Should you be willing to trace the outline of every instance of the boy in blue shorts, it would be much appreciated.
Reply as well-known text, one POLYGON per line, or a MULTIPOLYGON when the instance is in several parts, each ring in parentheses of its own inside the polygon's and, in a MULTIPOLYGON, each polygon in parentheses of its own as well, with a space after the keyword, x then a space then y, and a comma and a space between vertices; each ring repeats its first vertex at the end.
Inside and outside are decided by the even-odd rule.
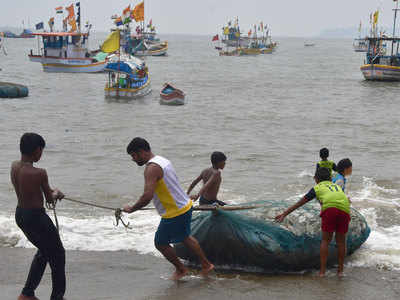
POLYGON ((350 203, 347 197, 342 190, 341 187, 331 182, 330 170, 322 167, 317 169, 314 179, 317 184, 299 201, 288 209, 283 213, 275 217, 276 222, 282 222, 285 218, 288 215, 308 202, 315 198, 321 203, 321 221, 322 239, 320 249, 320 272, 319 274, 322 278, 326 272, 326 266, 328 257, 329 245, 335 232, 335 234, 338 256, 338 276, 343 276, 344 260, 346 252, 346 234, 348 230, 350 219, 350 203))

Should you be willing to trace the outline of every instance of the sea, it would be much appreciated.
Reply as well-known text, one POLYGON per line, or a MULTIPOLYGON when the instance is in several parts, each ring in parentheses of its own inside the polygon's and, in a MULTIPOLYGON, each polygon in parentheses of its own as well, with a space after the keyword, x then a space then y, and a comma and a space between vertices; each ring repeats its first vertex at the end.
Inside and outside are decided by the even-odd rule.
MULTIPOLYGON (((167 57, 145 57, 151 79, 152 93, 142 98, 129 101, 104 99, 104 90, 107 74, 83 74, 45 73, 39 63, 30 62, 27 56, 31 49, 36 53, 38 45, 36 39, 6 39, 4 45, 8 55, 0 54, 0 80, 28 85, 30 97, 17 99, 0 99, 1 154, 0 159, 0 247, 33 248, 14 222, 16 199, 9 176, 11 162, 19 159, 19 138, 25 132, 38 132, 46 139, 46 149, 37 166, 47 170, 51 186, 59 188, 70 198, 117 208, 139 198, 143 190, 143 168, 136 165, 126 153, 126 147, 132 138, 139 136, 148 139, 154 153, 171 159, 184 190, 203 169, 209 166, 212 151, 223 151, 227 157, 220 196, 221 200, 235 205, 263 200, 292 203, 303 195, 314 185, 313 176, 321 147, 330 148, 330 158, 336 162, 349 157, 353 163, 353 173, 348 180, 347 189, 353 205, 366 219, 371 229, 370 237, 360 249, 346 260, 346 269, 359 268, 396 272, 400 271, 400 142, 399 83, 365 81, 360 71, 365 55, 353 52, 351 39, 313 39, 315 47, 304 47, 305 38, 276 37, 279 46, 273 54, 247 57, 220 57, 210 36, 164 35, 160 39, 170 41, 167 57), (186 105, 177 107, 159 105, 159 92, 166 81, 186 92, 186 105)), ((112 211, 81 205, 64 200, 56 207, 65 249, 94 253, 98 251, 130 251, 143 255, 160 256, 152 244, 159 217, 155 211, 143 211, 123 216, 132 228, 115 227, 112 211)), ((93 34, 89 47, 96 50, 106 36, 106 32, 93 34)))

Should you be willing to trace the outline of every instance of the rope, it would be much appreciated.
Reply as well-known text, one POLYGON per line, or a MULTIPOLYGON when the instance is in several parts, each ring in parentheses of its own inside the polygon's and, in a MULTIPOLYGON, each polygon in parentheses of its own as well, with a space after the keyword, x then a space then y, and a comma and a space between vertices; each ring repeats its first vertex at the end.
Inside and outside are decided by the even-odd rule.
MULTIPOLYGON (((125 228, 132 229, 129 222, 126 223, 122 218, 122 210, 119 208, 110 207, 96 204, 88 202, 77 200, 66 197, 62 199, 69 201, 85 205, 114 211, 114 215, 116 220, 114 224, 116 226, 118 226, 120 222, 125 228)), ((53 201, 55 202, 50 203, 46 202, 46 207, 51 210, 53 210, 57 228, 59 231, 59 225, 56 213, 56 208, 57 200, 53 201)))

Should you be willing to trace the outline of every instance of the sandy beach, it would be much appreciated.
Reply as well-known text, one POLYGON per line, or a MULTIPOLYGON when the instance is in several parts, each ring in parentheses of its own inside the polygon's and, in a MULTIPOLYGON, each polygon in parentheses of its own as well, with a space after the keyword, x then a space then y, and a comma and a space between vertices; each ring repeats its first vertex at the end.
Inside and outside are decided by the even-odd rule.
MULTIPOLYGON (((207 279, 203 279, 196 270, 182 281, 176 282, 170 281, 168 277, 173 270, 171 266, 161 258, 150 255, 140 255, 129 251, 101 252, 67 251, 67 286, 66 299, 70 300, 121 299, 127 300, 146 299, 339 299, 361 299, 365 300, 382 299, 400 299, 400 273, 396 272, 383 270, 379 271, 366 268, 348 268, 345 278, 339 279, 334 276, 334 270, 329 271, 327 278, 321 279, 315 276, 317 272, 311 272, 304 274, 266 275, 243 273, 230 273, 217 271, 207 279)), ((8 248, 0 248, 1 257, 0 266, 0 287, 2 300, 15 300, 19 294, 25 279, 30 262, 34 253, 34 249, 8 248)), ((49 299, 51 287, 49 268, 48 267, 36 295, 41 299, 49 299)))

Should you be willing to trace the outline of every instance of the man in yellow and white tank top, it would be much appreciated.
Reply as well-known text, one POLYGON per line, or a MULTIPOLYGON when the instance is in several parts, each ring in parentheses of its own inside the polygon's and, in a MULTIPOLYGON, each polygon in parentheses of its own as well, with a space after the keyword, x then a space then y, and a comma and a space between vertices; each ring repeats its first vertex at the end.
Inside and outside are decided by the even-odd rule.
POLYGON ((154 155, 151 150, 149 143, 144 138, 136 137, 130 143, 127 148, 127 152, 139 166, 146 165, 144 173, 145 181, 144 193, 140 198, 133 206, 127 205, 123 206, 123 211, 129 213, 139 210, 148 205, 152 199, 154 205, 161 217, 161 221, 159 226, 155 235, 155 246, 164 256, 169 261, 175 266, 176 270, 171 279, 178 280, 184 276, 189 272, 176 255, 175 250, 171 247, 170 243, 183 243, 198 256, 202 266, 202 274, 206 276, 214 267, 206 258, 199 244, 196 239, 190 236, 191 232, 192 202, 181 187, 175 171, 170 161, 163 157, 154 155))

